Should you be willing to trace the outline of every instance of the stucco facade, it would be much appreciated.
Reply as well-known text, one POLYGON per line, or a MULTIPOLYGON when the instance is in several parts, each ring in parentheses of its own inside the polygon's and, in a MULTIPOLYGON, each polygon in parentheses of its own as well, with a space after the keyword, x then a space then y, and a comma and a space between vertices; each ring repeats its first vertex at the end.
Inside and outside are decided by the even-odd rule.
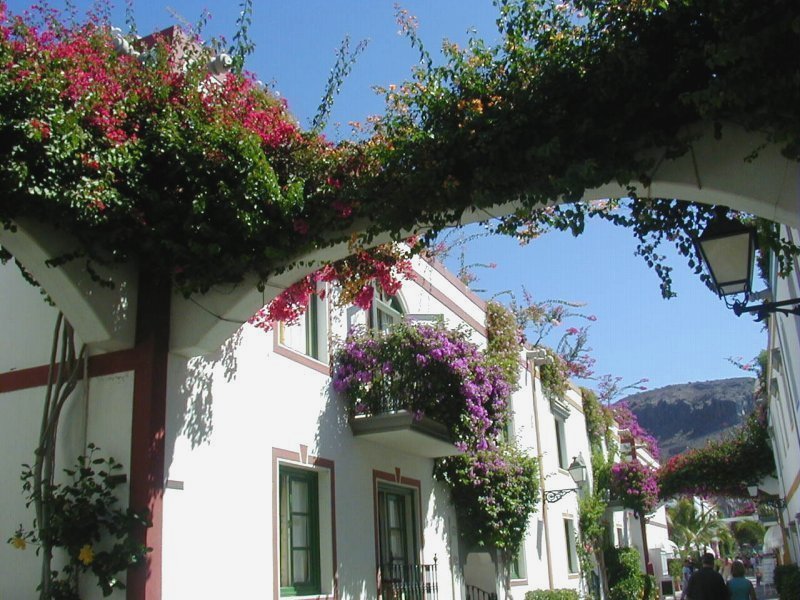
MULTIPOLYGON (((521 598, 528 589, 579 588, 581 583, 575 552, 578 516, 577 493, 571 492, 555 503, 541 501, 513 570, 494 556, 463 544, 448 489, 432 478, 433 457, 421 446, 354 437, 342 404, 330 386, 328 352, 353 324, 366 324, 376 316, 354 308, 330 310, 322 303, 314 317, 319 343, 309 357, 307 323, 265 331, 245 324, 215 352, 190 358, 173 351, 167 356, 163 477, 158 530, 150 538, 162 598, 280 598, 282 484, 287 477, 312 477, 316 492, 318 531, 315 541, 320 585, 311 597, 377 598, 382 576, 379 563, 381 507, 387 496, 405 503, 406 533, 416 562, 435 581, 439 598, 464 598, 468 585, 505 597, 521 598)), ((24 282, 14 265, 0 267, 4 293, 0 299, 7 328, 0 350, 0 422, 6 450, 0 459, 5 481, 15 482, 22 463, 30 462, 36 440, 56 310, 43 302, 37 289, 24 282)), ((135 351, 90 347, 88 386, 80 382, 62 417, 60 454, 64 467, 92 441, 133 471, 138 446, 135 372, 142 364, 135 351)), ((513 434, 521 446, 540 459, 544 490, 576 488, 565 467, 574 456, 590 457, 579 393, 573 389, 557 402, 543 394, 535 366, 520 355, 523 377, 513 399, 513 434)), ((474 343, 485 345, 485 304, 442 267, 419 260, 414 263, 415 277, 404 284, 395 306, 410 319, 443 318, 449 327, 466 326, 474 343)), ((36 585, 39 563, 31 547, 22 552, 6 545, 0 546, 0 597, 28 598, 36 585)), ((1 526, 10 536, 20 523, 30 525, 33 513, 25 509, 19 486, 11 484, 0 489, 1 526)), ((83 591, 87 598, 101 597, 99 590, 88 584, 83 591)), ((119 494, 127 502, 128 485, 119 494)))
MULTIPOLYGON (((800 315, 775 313, 770 317, 768 325, 769 334, 766 381, 770 433, 778 476, 778 486, 766 481, 760 485, 762 492, 776 496, 785 503, 779 524, 784 534, 784 546, 781 551, 782 559, 796 563, 800 561, 800 492, 800 430, 797 425, 800 420, 800 315)), ((795 256, 791 274, 787 278, 778 277, 774 264, 771 275, 771 290, 775 301, 800 298, 800 260, 795 256)), ((782 234, 796 244, 800 243, 800 230, 782 227, 782 234)))

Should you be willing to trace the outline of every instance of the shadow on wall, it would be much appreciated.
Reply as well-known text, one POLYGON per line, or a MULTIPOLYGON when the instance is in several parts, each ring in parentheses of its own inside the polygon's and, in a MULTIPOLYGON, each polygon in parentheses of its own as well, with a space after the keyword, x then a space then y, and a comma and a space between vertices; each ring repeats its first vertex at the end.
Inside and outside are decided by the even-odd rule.
MULTIPOLYGON (((352 507, 350 499, 357 490, 352 484, 353 478, 358 478, 357 466, 360 461, 348 461, 348 454, 352 455, 355 443, 349 425, 344 403, 332 389, 331 385, 325 385, 320 391, 321 398, 324 402, 323 409, 318 418, 315 436, 315 455, 335 460, 336 476, 335 494, 336 499, 337 542, 343 539, 341 528, 344 513, 352 507), (343 466, 349 467, 345 473, 343 466)), ((371 543, 365 547, 350 548, 337 543, 335 562, 336 573, 334 575, 340 598, 367 598, 374 594, 374 574, 371 580, 367 582, 367 575, 362 569, 360 573, 355 565, 364 563, 365 552, 371 557, 373 552, 371 543)), ((363 515, 364 530, 371 529, 370 523, 372 519, 371 515, 363 515)))
MULTIPOLYGON (((461 556, 466 556, 460 536, 457 517, 452 503, 450 489, 446 484, 434 480, 432 490, 429 513, 426 524, 427 529, 435 531, 444 542, 446 553, 449 558, 449 564, 443 561, 443 557, 438 555, 437 569, 440 589, 442 584, 442 580, 446 577, 451 579, 450 583, 455 591, 462 588, 464 581, 464 574, 461 556)), ((423 498, 423 507, 426 502, 423 498)))
POLYGON ((183 435, 187 438, 193 448, 209 442, 213 429, 213 396, 212 389, 215 377, 221 374, 227 382, 234 380, 237 372, 237 351, 241 343, 243 329, 239 328, 236 333, 223 344, 217 353, 191 358, 184 364, 174 366, 181 371, 174 374, 176 381, 182 381, 176 401, 168 403, 172 406, 172 414, 168 415, 167 434, 167 455, 171 456, 177 436, 183 435))

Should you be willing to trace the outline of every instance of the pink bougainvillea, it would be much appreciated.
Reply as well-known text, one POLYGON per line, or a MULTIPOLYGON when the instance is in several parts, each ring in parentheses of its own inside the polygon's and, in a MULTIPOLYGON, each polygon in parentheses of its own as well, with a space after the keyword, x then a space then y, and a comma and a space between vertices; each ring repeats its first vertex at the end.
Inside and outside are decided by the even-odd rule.
POLYGON ((611 470, 611 491, 612 497, 619 501, 627 508, 632 509, 638 517, 651 513, 655 510, 659 497, 659 487, 657 473, 654 469, 635 460, 628 462, 615 463, 611 470))

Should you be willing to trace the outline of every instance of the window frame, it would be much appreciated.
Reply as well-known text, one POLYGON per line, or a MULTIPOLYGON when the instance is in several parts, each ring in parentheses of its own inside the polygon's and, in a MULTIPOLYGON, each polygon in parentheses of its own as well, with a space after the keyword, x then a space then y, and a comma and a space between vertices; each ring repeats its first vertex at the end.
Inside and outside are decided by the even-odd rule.
POLYGON ((417 524, 418 518, 416 506, 417 496, 417 489, 383 482, 378 482, 376 495, 378 519, 377 523, 378 531, 378 565, 382 570, 385 565, 396 563, 391 556, 391 544, 388 535, 388 506, 385 502, 388 495, 401 498, 403 510, 402 517, 403 523, 401 529, 403 536, 404 556, 403 561, 405 565, 419 564, 420 538, 417 524), (384 558, 387 549, 390 555, 389 559, 384 558))
POLYGON ((578 557, 577 553, 576 538, 575 520, 572 518, 563 517, 566 546, 568 574, 573 575, 579 573, 580 569, 578 557))
POLYGON ((309 299, 309 304, 300 321, 293 324, 280 323, 278 340, 280 345, 289 350, 323 364, 327 361, 328 347, 327 338, 329 327, 328 320, 327 301, 316 294, 312 294, 309 299), (291 329, 302 327, 302 333, 290 333, 291 329))
POLYGON ((559 468, 563 470, 567 470, 570 464, 566 444, 566 433, 565 420, 554 414, 555 433, 556 439, 556 445, 558 464, 559 468))
POLYGON ((278 486, 278 522, 279 596, 286 597, 308 595, 321 593, 321 545, 319 506, 319 474, 314 470, 301 468, 279 463, 278 486), (286 508, 291 505, 291 496, 284 497, 285 487, 295 480, 302 481, 307 485, 308 495, 306 499, 308 510, 308 547, 309 557, 308 561, 309 581, 299 584, 293 581, 292 562, 286 552, 293 553, 296 547, 293 540, 286 537, 293 532, 292 520, 287 521, 286 508), (291 585, 283 585, 285 567, 290 570, 289 576, 292 580, 291 585))
POLYGON ((402 322, 407 312, 398 293, 391 297, 383 291, 380 287, 376 285, 372 305, 369 312, 368 324, 370 329, 380 332, 385 330, 395 324, 402 322), (381 321, 382 313, 392 320, 385 327, 381 321))
POLYGON ((509 576, 512 581, 527 581, 527 573, 524 549, 524 547, 519 550, 517 554, 512 557, 509 563, 509 576))

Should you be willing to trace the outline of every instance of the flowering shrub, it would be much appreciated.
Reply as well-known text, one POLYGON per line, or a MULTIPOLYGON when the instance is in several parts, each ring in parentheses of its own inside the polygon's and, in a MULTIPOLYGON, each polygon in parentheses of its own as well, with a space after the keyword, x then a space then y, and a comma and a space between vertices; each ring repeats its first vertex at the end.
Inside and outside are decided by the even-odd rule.
POLYGON ((633 510, 638 519, 654 511, 658 503, 659 495, 659 485, 656 471, 648 466, 634 461, 615 463, 611 469, 611 497, 621 502, 623 506, 633 510))
POLYGON ((17 219, 31 218, 67 231, 75 240, 74 251, 56 258, 56 263, 77 258, 88 259, 91 273, 95 263, 114 263, 135 259, 185 293, 204 292, 219 283, 238 283, 249 273, 263 281, 301 254, 349 235, 342 232, 357 215, 358 203, 347 198, 356 175, 369 172, 364 148, 349 143, 334 147, 317 134, 303 132, 288 112, 285 102, 277 100, 248 74, 211 75, 208 66, 215 51, 176 28, 144 39, 122 39, 95 16, 80 24, 59 23, 59 15, 48 13, 38 18, 36 8, 24 17, 10 15, 0 0, 0 157, 0 184, 5 192, 0 207, 0 225, 10 228, 17 219))
MULTIPOLYGON (((515 199, 523 206, 496 230, 515 235, 533 223, 581 232, 587 215, 598 213, 635 230, 640 252, 664 279, 668 296, 669 268, 662 265, 655 249, 663 239, 674 240, 698 272, 688 234, 701 230, 716 209, 668 199, 631 200, 629 214, 580 205, 541 208, 553 198, 579 199, 584 191, 611 182, 647 181, 654 145, 679 156, 690 147, 681 131, 701 119, 740 123, 751 130, 766 131, 792 157, 800 152, 794 122, 795 90, 784 88, 797 33, 783 24, 794 22, 796 8, 788 3, 770 20, 742 3, 561 3, 556 11, 548 3, 509 0, 500 4, 499 44, 444 45, 445 64, 435 68, 406 14, 400 21, 423 59, 413 81, 387 89, 387 115, 376 119, 360 140, 331 145, 314 130, 302 132, 285 107, 246 74, 210 75, 214 48, 175 30, 143 40, 117 37, 99 16, 80 24, 48 12, 41 18, 12 16, 0 0, 0 188, 0 224, 7 228, 26 218, 59 228, 74 238, 74 247, 53 263, 80 258, 95 277, 95 266, 134 260, 187 295, 221 284, 237 284, 252 274, 261 285, 312 251, 349 239, 355 230, 368 242, 378 233, 414 229, 423 220, 432 236, 468 208, 483 208, 515 199), (663 39, 669 39, 676 60, 663 64, 663 39), (641 80, 651 86, 645 96, 630 91, 641 80), (707 36, 719 35, 719 43, 709 50, 707 36), (597 103, 597 88, 612 95, 597 103), (659 98, 660 111, 652 111, 652 97, 659 98), (553 111, 552 106, 571 106, 569 111, 553 111)), ((783 272, 798 249, 767 227, 761 227, 761 242, 776 252, 783 272)), ((274 314, 290 313, 301 291, 294 290, 274 314)), ((585 372, 592 366, 576 361, 572 365, 585 372)))
POLYGON ((498 302, 490 301, 486 307, 487 351, 485 355, 489 362, 501 369, 505 379, 512 387, 517 388, 520 370, 520 354, 522 342, 522 336, 513 313, 498 302))
POLYGON ((507 422, 510 388, 498 368, 486 365, 484 356, 463 332, 447 330, 442 326, 400 324, 386 333, 356 330, 333 355, 332 386, 346 398, 351 415, 378 414, 387 411, 387 402, 392 402, 393 408, 405 408, 420 417, 424 415, 448 426, 459 447, 465 449, 470 445, 479 450, 485 450, 494 444, 507 422))
POLYGON ((660 468, 659 477, 662 498, 668 498, 680 494, 703 495, 719 495, 748 498, 746 486, 749 482, 775 473, 775 464, 766 424, 766 408, 762 403, 730 437, 722 440, 710 441, 702 448, 692 449, 672 457, 660 468))
POLYGON ((615 420, 621 433, 627 431, 635 444, 642 444, 651 456, 657 460, 660 458, 660 450, 656 439, 638 423, 638 420, 625 402, 617 402, 612 408, 615 420))
POLYGON ((527 455, 511 444, 502 444, 484 451, 469 451, 464 455, 448 457, 437 460, 434 471, 435 477, 449 485, 461 526, 468 540, 480 546, 492 547, 500 550, 510 557, 516 554, 524 537, 530 515, 535 511, 539 496, 538 464, 535 458, 527 455))
MULTIPOLYGON (((448 484, 459 516, 462 531, 473 543, 496 548, 513 555, 519 547, 530 515, 535 509, 538 495, 537 462, 503 439, 502 434, 508 422, 511 387, 504 377, 496 356, 490 357, 467 340, 465 332, 448 330, 442 326, 400 324, 383 333, 357 331, 349 336, 333 356, 332 386, 345 397, 351 416, 380 414, 389 410, 407 409, 418 418, 426 416, 448 426, 455 443, 465 453, 437 460, 434 471, 435 478, 448 484)), ((506 340, 493 346, 498 354, 518 355, 519 347, 506 340)))
POLYGON ((130 567, 142 565, 149 549, 137 541, 136 532, 150 525, 147 515, 132 510, 119 508, 115 488, 126 480, 120 473, 123 466, 112 458, 96 457, 99 448, 90 443, 88 454, 78 457, 77 465, 64 471, 71 479, 68 483, 45 486, 40 496, 33 484, 34 470, 25 464, 21 479, 29 506, 42 498, 50 514, 47 527, 28 530, 21 525, 8 542, 17 549, 25 550, 28 544, 37 545, 37 555, 42 547, 49 553, 53 547, 65 550, 67 559, 60 573, 53 570, 46 584, 48 598, 67 600, 79 599, 78 588, 78 575, 87 572, 95 576, 104 596, 110 595, 114 589, 126 589, 118 575, 130 567))
POLYGON ((611 428, 614 423, 614 414, 612 410, 604 406, 593 391, 586 388, 581 388, 582 404, 585 420, 587 435, 593 452, 602 448, 602 441, 606 441, 606 447, 610 449, 613 441, 611 432, 611 428))
POLYGON ((376 285, 390 296, 396 295, 403 279, 410 279, 412 275, 411 257, 417 249, 414 245, 400 244, 384 244, 368 250, 361 249, 346 258, 327 265, 288 287, 254 315, 248 322, 262 329, 270 329, 273 323, 280 321, 289 324, 296 322, 305 312, 313 295, 324 297, 326 288, 319 283, 337 283, 336 303, 341 306, 355 305, 363 309, 370 309, 376 285))

